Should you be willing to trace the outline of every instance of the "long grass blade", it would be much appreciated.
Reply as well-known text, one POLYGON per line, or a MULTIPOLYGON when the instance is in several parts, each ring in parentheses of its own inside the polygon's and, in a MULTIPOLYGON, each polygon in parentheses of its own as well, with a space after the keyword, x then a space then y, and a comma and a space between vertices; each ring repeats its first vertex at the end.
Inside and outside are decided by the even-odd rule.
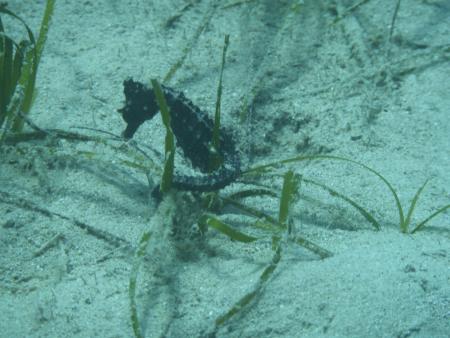
POLYGON ((237 241, 245 243, 250 243, 259 239, 256 237, 250 236, 243 233, 239 231, 234 229, 230 226, 218 219, 212 216, 205 216, 200 219, 199 224, 200 229, 204 229, 205 225, 215 229, 220 232, 224 234, 230 238, 237 241))
POLYGON ((0 127, 2 126, 7 114, 7 107, 9 103, 11 97, 10 90, 11 92, 10 80, 12 64, 13 45, 12 40, 7 36, 1 33, 0 38, 0 89, 0 127))
POLYGON ((220 136, 221 114, 221 103, 222 91, 223 73, 225 65, 226 55, 229 43, 229 35, 225 35, 221 66, 216 100, 215 111, 214 123, 211 144, 212 150, 209 162, 209 171, 211 172, 217 169, 221 165, 223 160, 220 155, 219 151, 220 145, 220 136))
POLYGON ((301 236, 297 235, 296 235, 290 240, 292 241, 298 245, 316 254, 322 259, 333 256, 332 252, 329 251, 325 249, 305 238, 301 236))
POLYGON ((152 235, 151 232, 145 232, 141 237, 135 256, 135 259, 131 270, 129 282, 129 292, 130 310, 131 322, 134 334, 136 338, 144 338, 139 320, 137 309, 136 296, 136 291, 137 279, 140 266, 147 249, 148 244, 152 235))
POLYGON ((225 314, 220 316, 216 319, 215 324, 214 332, 216 332, 225 325, 227 321, 237 314, 241 312, 244 308, 249 306, 250 304, 255 298, 258 295, 262 292, 268 281, 277 267, 279 262, 281 258, 281 246, 278 244, 271 262, 264 270, 261 275, 254 289, 239 299, 225 314))
POLYGON ((400 5, 401 0, 397 0, 396 6, 394 10, 393 16, 391 22, 389 34, 389 42, 392 42, 392 38, 394 30, 396 19, 399 11, 400 5))
POLYGON ((444 212, 448 209, 450 209, 450 204, 439 209, 433 213, 428 217, 417 225, 411 232, 412 233, 414 233, 420 230, 432 219, 440 214, 444 212))
POLYGON ((406 233, 408 232, 408 230, 415 207, 419 197, 428 182, 428 180, 424 182, 424 183, 417 191, 412 201, 410 206, 406 217, 403 224, 400 224, 400 228, 401 232, 406 233))
POLYGON ((286 227, 289 213, 289 208, 298 192, 301 180, 301 176, 297 174, 290 170, 284 175, 282 191, 280 200, 279 213, 279 217, 278 222, 286 227))
MULTIPOLYGON (((22 69, 24 62, 25 53, 29 43, 26 41, 21 41, 16 47, 16 51, 14 57, 13 65, 12 74, 11 80, 12 86, 16 87, 19 81, 21 74, 22 69)), ((12 95, 15 91, 11 91, 10 94, 12 95)))
POLYGON ((361 6, 370 1, 371 0, 362 0, 357 3, 353 5, 349 8, 342 14, 337 17, 333 22, 332 24, 335 24, 344 18, 351 14, 361 6))
MULTIPOLYGON (((35 85, 38 68, 47 37, 51 19, 52 17, 56 0, 47 0, 43 17, 41 23, 40 30, 37 42, 35 40, 31 31, 25 23, 20 19, 26 27, 32 47, 27 54, 22 74, 19 81, 19 84, 24 87, 24 95, 22 105, 20 110, 23 114, 27 115, 31 109, 33 103, 35 92, 35 85)), ((22 130, 24 123, 24 119, 16 115, 12 128, 13 131, 17 132, 22 130)))
POLYGON ((4 129, 0 136, 0 144, 1 144, 6 133, 10 129, 11 121, 17 109, 15 109, 21 105, 21 91, 22 87, 17 91, 17 87, 23 64, 25 52, 28 47, 29 42, 24 40, 18 44, 10 37, 0 32, 0 114, 0 128, 4 129), (3 128, 3 126, 6 119, 8 124, 3 128), (15 98, 14 97, 16 91, 18 92, 15 98))
POLYGON ((278 220, 260 210, 243 204, 239 202, 229 198, 223 198, 224 202, 224 205, 231 205, 240 210, 258 219, 274 224, 276 224, 277 230, 281 230, 285 228, 280 225, 278 225, 278 220))
POLYGON ((35 40, 32 31, 23 19, 18 16, 13 12, 4 7, 0 7, 0 13, 4 13, 18 20, 22 23, 26 30, 30 41, 33 45, 35 44, 35 40))
POLYGON ((264 196, 277 197, 277 194, 271 190, 267 189, 258 188, 256 189, 250 189, 242 190, 232 194, 228 195, 227 198, 236 200, 245 198, 249 197, 264 196))
POLYGON ((14 56, 14 49, 13 40, 7 36, 3 36, 3 45, 4 47, 2 55, 2 76, 0 80, 1 88, 2 88, 0 94, 1 98, 0 101, 2 106, 2 110, 6 111, 8 105, 14 89, 12 85, 13 62, 14 56))
POLYGON ((394 197, 399 216, 399 224, 404 224, 404 215, 402 206, 399 198, 395 190, 389 181, 385 178, 379 173, 373 169, 359 162, 353 160, 338 156, 328 155, 306 155, 304 156, 297 156, 283 160, 273 162, 263 165, 258 166, 251 168, 244 172, 244 174, 251 174, 263 172, 265 173, 269 170, 277 168, 281 165, 303 161, 314 160, 321 160, 326 159, 331 160, 335 160, 347 162, 357 165, 367 170, 377 176, 388 188, 394 197))
POLYGON ((161 192, 165 193, 165 192, 169 191, 172 185, 174 167, 175 145, 175 138, 171 126, 171 120, 170 111, 168 106, 162 89, 159 83, 156 79, 152 79, 151 81, 153 89, 155 93, 156 100, 160 110, 162 118, 162 120, 166 130, 165 143, 165 161, 163 174, 161 182, 161 192))
POLYGON ((187 57, 194 47, 202 33, 208 25, 216 10, 218 6, 219 2, 213 2, 203 18, 201 24, 197 28, 192 37, 189 41, 187 45, 182 50, 180 59, 171 67, 163 79, 163 83, 168 83, 172 79, 175 74, 183 65, 187 57))
POLYGON ((303 178, 303 182, 311 184, 317 186, 329 192, 333 197, 337 197, 344 200, 358 210, 366 219, 366 220, 370 222, 376 230, 380 230, 381 228, 380 224, 378 223, 372 214, 371 214, 365 209, 357 203, 348 197, 325 185, 321 183, 313 181, 313 180, 303 178))

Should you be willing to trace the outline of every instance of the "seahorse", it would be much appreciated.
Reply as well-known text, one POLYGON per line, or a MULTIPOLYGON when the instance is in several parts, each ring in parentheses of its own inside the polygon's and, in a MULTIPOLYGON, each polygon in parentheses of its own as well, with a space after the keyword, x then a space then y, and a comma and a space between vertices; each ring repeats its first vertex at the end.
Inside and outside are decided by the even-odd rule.
MULTIPOLYGON (((171 116, 171 127, 176 139, 177 146, 181 148, 184 154, 191 162, 193 167, 198 168, 203 175, 195 176, 182 175, 174 173, 172 185, 179 190, 206 192, 213 191, 223 188, 236 180, 241 175, 241 167, 239 154, 232 136, 228 130, 221 128, 218 153, 223 160, 222 165, 212 173, 208 173, 208 169, 211 152, 211 144, 214 122, 207 114, 185 97, 183 93, 166 86, 162 85, 163 90, 171 116)), ((146 120, 150 120, 158 113, 159 109, 153 89, 130 78, 124 81, 125 107, 118 109, 127 125, 122 135, 126 139, 131 139, 137 130, 146 120)))

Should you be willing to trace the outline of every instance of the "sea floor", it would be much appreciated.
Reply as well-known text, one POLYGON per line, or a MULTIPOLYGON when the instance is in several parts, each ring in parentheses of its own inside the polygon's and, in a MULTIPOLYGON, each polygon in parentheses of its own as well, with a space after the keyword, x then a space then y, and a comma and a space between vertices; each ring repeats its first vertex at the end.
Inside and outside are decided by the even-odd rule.
MULTIPOLYGON (((282 236, 281 259, 271 277, 250 304, 217 328, 214 321, 254 288, 273 257, 271 233, 254 229, 255 219, 234 208, 225 208, 220 217, 242 232, 261 238, 257 242, 239 243, 212 229, 200 236, 195 222, 205 209, 192 193, 176 192, 159 203, 152 194, 161 177, 165 131, 159 117, 144 123, 134 137, 135 144, 153 159, 155 166, 146 177, 141 156, 133 146, 100 131, 120 136, 126 125, 117 110, 124 106, 123 81, 130 77, 147 84, 153 77, 162 80, 181 59, 180 65, 166 84, 178 90, 213 117, 225 35, 231 36, 223 75, 222 126, 234 134, 244 169, 298 155, 342 156, 373 168, 394 186, 406 213, 417 190, 429 179, 413 214, 410 230, 450 200, 450 2, 403 0, 396 13, 396 1, 383 0, 355 1, 264 0, 256 1, 171 0, 157 1, 79 1, 57 0, 38 74, 36 99, 29 117, 39 128, 88 135, 93 139, 68 139, 55 132, 46 138, 18 142, 10 137, 0 148, 0 337, 134 337, 130 309, 129 283, 140 238, 146 231, 153 233, 137 278, 136 299, 140 329, 145 337, 437 337, 450 337, 450 215, 448 210, 430 221, 422 230, 413 234, 400 232, 398 207, 388 187, 376 174, 349 162, 327 159, 295 162, 261 177, 241 179, 219 192, 223 197, 241 190, 265 187, 280 195, 283 174, 290 169, 304 179, 289 213, 293 231, 332 253, 325 259, 282 236), (322 183, 352 199, 373 215, 380 225, 379 231, 353 206, 309 181, 322 183)), ((37 35, 46 2, 11 0, 7 7, 23 18, 37 35)), ((279 198, 264 196, 244 200, 247 205, 277 217, 279 198)), ((24 36, 21 27, 2 15, 3 25, 18 39, 24 36)), ((193 169, 180 152, 176 154, 176 170, 190 174, 193 169)))

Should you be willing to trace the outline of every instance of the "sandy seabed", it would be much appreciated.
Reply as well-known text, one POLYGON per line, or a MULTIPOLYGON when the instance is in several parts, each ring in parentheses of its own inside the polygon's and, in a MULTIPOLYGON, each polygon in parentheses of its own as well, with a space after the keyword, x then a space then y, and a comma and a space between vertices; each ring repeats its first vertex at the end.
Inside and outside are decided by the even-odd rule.
MULTIPOLYGON (((119 135, 126 126, 117 110, 124 105, 123 82, 128 76, 146 83, 151 78, 161 78, 186 54, 186 60, 168 83, 213 116, 225 33, 231 35, 223 79, 222 124, 236 135, 244 168, 301 154, 341 155, 374 168, 394 185, 406 210, 420 185, 430 179, 418 202, 410 228, 450 201, 450 1, 402 0, 392 32, 391 25, 397 1, 371 0, 348 12, 359 0, 315 1, 214 1, 210 0, 124 1, 109 0, 81 1, 57 0, 37 79, 37 97, 29 117, 42 129, 56 129, 106 138, 105 134, 80 128, 89 127, 119 135), (245 119, 239 118, 244 101, 251 107, 245 119)), ((234 242, 212 229, 201 239, 191 227, 202 210, 186 193, 177 193, 171 206, 167 200, 158 205, 150 193, 161 177, 156 171, 149 177, 122 161, 136 158, 120 145, 89 141, 74 141, 52 138, 4 145, 0 148, 0 337, 134 337, 130 317, 128 282, 140 236, 147 230, 155 233, 139 271, 137 294, 138 313, 145 337, 201 337, 211 335, 215 320, 253 288, 272 257, 270 236, 249 244, 234 242)), ((288 167, 308 179, 318 181, 354 199, 374 215, 382 227, 378 232, 357 210, 313 185, 304 183, 290 214, 295 231, 334 254, 325 260, 297 245, 284 240, 281 260, 269 282, 251 305, 217 330, 216 337, 450 337, 450 216, 448 211, 432 220, 423 230, 413 234, 400 233, 396 204, 385 184, 370 172, 344 162, 323 160, 293 164, 288 167)), ((143 124, 134 138, 139 146, 160 161, 163 150, 164 130, 158 118, 143 124)), ((37 34, 45 1, 14 0, 7 3, 37 34)), ((222 217, 246 233, 262 235, 248 225, 249 217, 230 209, 222 217)), ((249 205, 276 216, 278 201, 267 196, 248 200, 249 205)), ((259 181, 279 193, 282 183, 279 174, 259 181)), ((223 190, 223 195, 256 186, 241 180, 223 190)), ((192 171, 180 152, 177 156, 178 171, 192 171)), ((5 18, 4 23, 20 38, 20 29, 5 18)), ((277 171, 283 175, 288 166, 277 171)))

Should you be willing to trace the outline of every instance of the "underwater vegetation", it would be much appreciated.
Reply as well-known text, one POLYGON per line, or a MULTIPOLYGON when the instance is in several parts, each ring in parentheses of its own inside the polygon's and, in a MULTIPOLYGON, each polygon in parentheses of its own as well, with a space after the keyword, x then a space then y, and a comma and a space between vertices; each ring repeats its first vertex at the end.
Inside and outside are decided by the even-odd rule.
POLYGON ((5 4, 0 5, 0 13, 10 17, 20 22, 26 30, 27 37, 18 42, 11 38, 4 25, 0 14, 0 129, 3 129, 2 138, 10 128, 13 132, 20 132, 23 128, 25 116, 30 112, 36 92, 35 91, 35 84, 39 64, 46 40, 49 27, 54 8, 55 0, 47 0, 45 11, 41 23, 39 35, 36 41, 33 33, 25 21, 7 8, 5 4))
MULTIPOLYGON (((382 226, 375 216, 358 202, 328 186, 298 173, 299 168, 291 168, 302 161, 335 161, 354 165, 361 168, 369 175, 373 175, 390 191, 398 213, 398 228, 403 233, 415 233, 424 229, 427 223, 450 208, 450 204, 441 207, 413 226, 412 217, 428 181, 419 188, 408 206, 402 204, 397 189, 382 174, 360 162, 340 156, 326 155, 300 155, 236 170, 219 184, 214 183, 224 174, 223 169, 232 163, 228 156, 231 152, 226 147, 232 142, 227 132, 221 125, 221 102, 223 74, 229 37, 225 37, 214 118, 209 118, 190 102, 164 85, 182 65, 193 44, 189 44, 179 61, 170 69, 161 84, 154 78, 148 87, 141 87, 145 95, 154 95, 156 116, 159 110, 166 134, 163 149, 164 160, 160 164, 131 142, 125 142, 124 138, 110 134, 106 137, 86 135, 54 129, 48 130, 36 128, 25 118, 32 106, 37 71, 55 1, 48 0, 39 36, 37 41, 24 21, 4 7, 0 7, 0 12, 19 20, 26 28, 28 39, 17 43, 7 35, 0 19, 0 125, 5 143, 10 144, 52 136, 57 139, 68 139, 80 142, 92 142, 108 146, 123 155, 118 162, 127 167, 136 169, 149 177, 159 177, 160 183, 155 194, 160 200, 157 213, 164 215, 165 222, 162 226, 170 228, 178 213, 185 212, 177 210, 177 204, 186 195, 194 196, 189 209, 196 210, 197 232, 201 235, 212 230, 244 245, 260 240, 270 240, 272 250, 272 257, 260 274, 251 291, 241 296, 236 303, 216 319, 207 335, 212 337, 233 318, 240 314, 261 294, 277 268, 286 245, 300 245, 323 260, 333 254, 295 231, 295 223, 292 218, 292 205, 302 196, 302 187, 306 184, 320 189, 341 200, 357 210, 377 232, 382 226), (199 151, 200 146, 196 145, 191 153, 193 141, 181 133, 177 128, 175 119, 180 119, 178 109, 193 114, 184 122, 191 126, 197 123, 195 119, 201 120, 202 130, 198 137, 206 151, 199 151), (230 193, 223 188, 234 183, 244 182, 248 178, 257 179, 271 176, 282 179, 282 185, 277 189, 265 187, 244 187, 230 193), (182 148, 184 155, 190 159, 193 165, 203 169, 201 177, 180 176, 175 167, 177 147, 182 148), (278 213, 274 215, 246 204, 246 200, 254 197, 270 199, 278 206, 278 213), (251 221, 246 222, 247 228, 225 221, 230 208, 248 216, 251 221), (34 132, 22 133, 23 122, 29 123, 34 132)), ((151 250, 150 243, 157 230, 149 229, 142 234, 135 250, 128 286, 131 327, 136 338, 144 337, 142 322, 139 317, 137 296, 139 271, 144 260, 151 250)), ((78 221, 78 226, 101 237, 110 238, 106 234, 78 221)), ((73 153, 74 157, 83 156, 93 161, 100 156, 94 151, 73 153)), ((206 19, 197 31, 193 40, 197 39, 206 24, 206 19)), ((48 212, 29 205, 28 208, 37 212, 48 212)), ((133 138, 131 133, 123 136, 128 139, 133 138)), ((251 1, 237 1, 234 5, 251 1)), ((141 119, 136 128, 146 120, 141 119)), ((302 4, 298 0, 295 9, 302 4)), ((123 107, 122 116, 127 111, 123 107)), ((361 1, 358 6, 368 1, 361 1)))

